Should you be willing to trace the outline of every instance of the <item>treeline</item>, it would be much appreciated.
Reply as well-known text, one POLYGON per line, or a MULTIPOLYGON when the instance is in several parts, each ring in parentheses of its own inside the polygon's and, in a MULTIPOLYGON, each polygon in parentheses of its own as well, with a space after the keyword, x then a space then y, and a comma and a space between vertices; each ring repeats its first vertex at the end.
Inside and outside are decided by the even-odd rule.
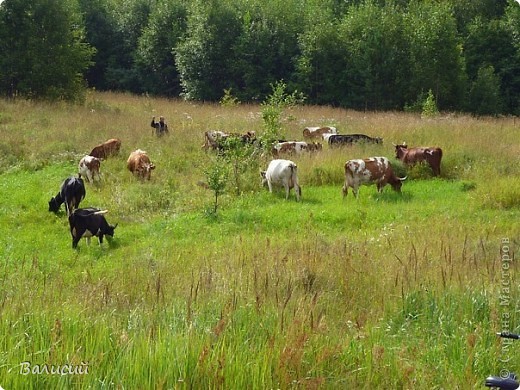
POLYGON ((322 104, 369 110, 413 110, 419 107, 431 90, 440 109, 471 112, 479 115, 498 114, 520 114, 520 5, 513 0, 147 0, 5 0, 0 6, 0 90, 3 95, 74 100, 79 98, 86 85, 99 90, 113 90, 207 101, 219 101, 226 92, 242 102, 262 101, 270 93, 275 82, 283 80, 289 89, 303 92, 310 104, 322 104))

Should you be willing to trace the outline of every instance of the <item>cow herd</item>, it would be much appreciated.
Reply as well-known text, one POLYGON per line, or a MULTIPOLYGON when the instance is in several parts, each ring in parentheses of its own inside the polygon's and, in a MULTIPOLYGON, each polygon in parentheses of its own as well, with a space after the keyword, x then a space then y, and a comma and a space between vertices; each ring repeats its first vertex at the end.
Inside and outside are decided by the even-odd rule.
MULTIPOLYGON (((101 180, 100 168, 102 161, 112 156, 118 155, 121 147, 121 139, 111 139, 91 149, 90 153, 82 158, 78 165, 78 177, 70 177, 64 180, 57 195, 51 198, 49 202, 49 211, 57 213, 63 203, 68 217, 73 249, 76 248, 80 239, 84 237, 89 241, 92 236, 97 236, 101 245, 104 235, 113 236, 117 224, 113 226, 109 225, 104 216, 109 211, 90 207, 86 208, 79 208, 80 202, 86 197, 85 181, 93 183, 101 180)), ((145 151, 138 149, 131 153, 127 160, 127 168, 133 175, 142 180, 150 180, 151 172, 155 167, 145 151)))
MULTIPOLYGON (((90 153, 82 158, 78 165, 78 177, 68 177, 62 184, 58 193, 49 202, 49 211, 57 213, 64 203, 68 218, 73 247, 76 248, 81 238, 86 237, 88 242, 91 236, 97 236, 101 245, 104 235, 113 236, 117 224, 111 227, 103 216, 109 211, 90 207, 78 208, 86 193, 84 180, 91 183, 101 180, 100 170, 102 161, 119 153, 122 142, 118 139, 111 139, 91 149, 90 153)), ((278 140, 272 144, 270 152, 273 157, 265 171, 261 171, 262 185, 266 185, 271 193, 276 186, 285 189, 285 199, 289 198, 290 190, 294 189, 296 200, 300 200, 302 191, 298 181, 298 167, 294 162, 282 157, 323 150, 322 143, 316 142, 278 140)), ((403 183, 407 177, 396 177, 388 157, 371 157, 369 158, 348 160, 344 166, 344 184, 342 188, 343 196, 347 195, 349 187, 357 199, 360 186, 375 184, 379 193, 388 183, 395 191, 400 192, 403 183)), ((375 138, 362 134, 338 134, 336 128, 332 126, 308 127, 302 131, 305 139, 321 138, 328 143, 329 147, 347 146, 357 143, 367 143, 382 144, 382 138, 375 138)), ((437 147, 426 147, 410 148, 404 143, 400 145, 395 145, 395 157, 408 166, 423 162, 427 163, 435 176, 440 175, 440 167, 443 151, 437 147)), ((205 131, 203 149, 221 152, 226 146, 226 140, 233 138, 244 144, 258 145, 254 130, 243 134, 227 133, 220 131, 205 131)), ((140 180, 150 180, 152 171, 156 168, 145 151, 138 149, 130 153, 127 162, 127 169, 140 180)))
MULTIPOLYGON (((388 184, 397 192, 401 191, 402 184, 407 177, 397 177, 388 158, 384 157, 371 157, 369 158, 348 160, 344 166, 344 174, 345 180, 342 190, 344 198, 347 194, 348 188, 352 188, 353 195, 357 198, 360 185, 376 185, 378 192, 382 192, 383 188, 388 184)), ((317 151, 322 150, 322 145, 318 143, 309 143, 301 141, 275 142, 271 153, 276 159, 271 161, 266 171, 261 172, 263 185, 267 184, 271 193, 274 186, 283 187, 288 200, 290 189, 294 188, 296 193, 296 199, 299 200, 301 196, 301 188, 298 183, 297 166, 292 160, 277 159, 281 155, 301 154, 305 151, 317 151)), ((383 139, 378 137, 371 137, 364 134, 338 134, 336 128, 332 126, 324 126, 322 127, 308 127, 303 130, 304 138, 321 138, 328 142, 330 148, 341 146, 348 146, 358 143, 365 143, 382 144, 383 139)), ((437 147, 422 147, 410 148, 404 143, 400 145, 395 145, 395 157, 407 166, 412 166, 418 163, 427 162, 435 176, 440 175, 440 167, 442 156, 442 150, 437 147)))

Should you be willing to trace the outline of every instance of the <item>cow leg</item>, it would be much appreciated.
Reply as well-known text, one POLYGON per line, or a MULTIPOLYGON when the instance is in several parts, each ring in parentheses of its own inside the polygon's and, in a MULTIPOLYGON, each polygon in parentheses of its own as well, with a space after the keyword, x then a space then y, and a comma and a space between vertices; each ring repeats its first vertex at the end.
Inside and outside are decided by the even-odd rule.
POLYGON ((74 228, 71 230, 72 240, 72 247, 76 249, 79 242, 86 230, 87 229, 80 229, 74 228), (74 233, 74 229, 75 231, 75 236, 74 233))
POLYGON ((270 180, 268 180, 268 183, 267 181, 269 191, 270 193, 274 192, 272 190, 272 184, 270 180))
POLYGON ((99 244, 100 246, 103 242, 103 234, 101 234, 98 236, 99 240, 99 244))
POLYGON ((342 188, 342 190, 343 198, 345 198, 347 196, 348 192, 348 186, 346 182, 342 188))
POLYGON ((288 200, 290 191, 290 189, 288 185, 283 186, 285 187, 286 196, 285 199, 288 200))

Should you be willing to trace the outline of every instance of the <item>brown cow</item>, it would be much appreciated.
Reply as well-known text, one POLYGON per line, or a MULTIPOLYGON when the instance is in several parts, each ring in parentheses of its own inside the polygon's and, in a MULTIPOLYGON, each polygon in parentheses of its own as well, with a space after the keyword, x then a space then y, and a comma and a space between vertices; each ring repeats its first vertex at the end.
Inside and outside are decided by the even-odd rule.
POLYGON ((101 159, 105 159, 110 156, 118 154, 121 147, 121 139, 111 139, 93 148, 89 155, 101 159))
POLYGON ((367 185, 376 184, 378 192, 381 192, 386 184, 390 184, 396 192, 401 192, 402 183, 407 177, 400 178, 395 175, 389 160, 385 157, 373 157, 365 159, 356 159, 347 161, 344 166, 345 172, 345 182, 342 189, 344 198, 347 195, 348 187, 352 187, 355 198, 357 198, 360 185, 367 185))
POLYGON ((337 134, 337 131, 336 127, 330 126, 324 126, 322 127, 306 127, 303 131, 303 137, 306 138, 321 138, 323 134, 324 134, 328 133, 337 134))
POLYGON ((405 164, 409 166, 412 166, 423 161, 426 161, 432 169, 434 176, 440 175, 440 167, 442 156, 442 149, 438 147, 416 147, 408 149, 407 145, 404 143, 401 145, 395 145, 396 158, 400 160, 405 164))
POLYGON ((150 180, 151 176, 151 170, 155 169, 155 165, 151 162, 149 157, 144 150, 137 149, 131 153, 127 161, 127 167, 134 175, 142 180, 150 180))

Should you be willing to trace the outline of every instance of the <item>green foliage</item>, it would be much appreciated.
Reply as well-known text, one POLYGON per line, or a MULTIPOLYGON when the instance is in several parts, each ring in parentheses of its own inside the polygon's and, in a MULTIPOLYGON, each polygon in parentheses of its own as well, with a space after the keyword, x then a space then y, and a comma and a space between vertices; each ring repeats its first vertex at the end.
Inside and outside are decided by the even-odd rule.
POLYGON ((144 89, 154 94, 173 97, 181 93, 178 70, 175 60, 175 48, 183 36, 186 30, 187 8, 184 2, 158 2, 152 7, 147 25, 143 28, 142 33, 138 38, 138 45, 136 53, 136 64, 144 89))
POLYGON ((232 95, 231 90, 231 88, 227 89, 224 89, 224 94, 222 98, 220 100, 220 104, 224 107, 231 107, 236 106, 240 104, 240 101, 236 97, 232 95))
POLYGON ((271 84, 272 92, 261 105, 262 109, 262 115, 264 130, 261 139, 262 146, 268 150, 269 150, 273 142, 281 138, 282 136, 282 115, 286 109, 292 108, 299 104, 301 104, 305 101, 305 97, 302 92, 294 91, 290 94, 286 91, 287 87, 284 81, 279 81, 274 84, 271 84))
POLYGON ((478 115, 498 115, 502 110, 502 104, 500 92, 500 81, 498 76, 496 75, 492 66, 487 66, 479 69, 477 77, 473 83, 469 92, 469 107, 472 112, 478 115))
POLYGON ((0 5, 0 69, 0 93, 6 96, 22 96, 28 98, 53 100, 83 101, 85 96, 85 83, 83 74, 91 64, 94 49, 84 42, 84 25, 75 0, 38 0, 34 1, 12 0, 0 5))
POLYGON ((204 172, 207 182, 209 189, 213 191, 214 198, 213 207, 209 214, 216 216, 219 203, 219 198, 225 191, 229 175, 229 170, 228 166, 225 161, 221 158, 216 158, 205 168, 204 172))
POLYGON ((431 89, 430 89, 422 105, 422 117, 428 118, 432 118, 438 116, 439 112, 437 106, 436 100, 434 95, 431 89))

